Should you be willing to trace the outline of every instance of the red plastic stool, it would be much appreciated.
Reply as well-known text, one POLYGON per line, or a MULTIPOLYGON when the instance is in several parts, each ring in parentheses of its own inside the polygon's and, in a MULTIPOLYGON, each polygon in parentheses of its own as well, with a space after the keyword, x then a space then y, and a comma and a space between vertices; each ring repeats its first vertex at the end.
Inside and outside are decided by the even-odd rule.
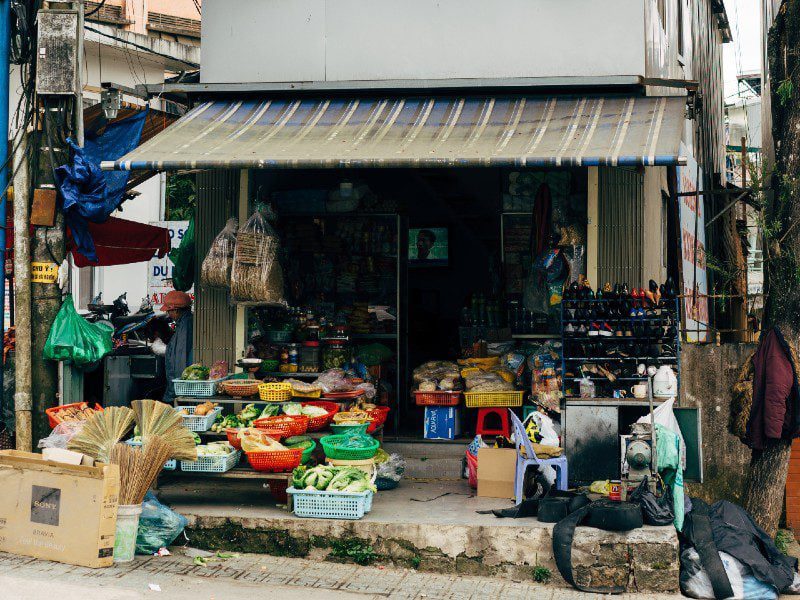
POLYGON ((477 418, 476 435, 488 435, 510 437, 510 427, 508 415, 508 408, 492 407, 490 408, 479 408, 477 418), (500 424, 500 429, 491 429, 486 427, 486 419, 491 416, 496 417, 500 424))

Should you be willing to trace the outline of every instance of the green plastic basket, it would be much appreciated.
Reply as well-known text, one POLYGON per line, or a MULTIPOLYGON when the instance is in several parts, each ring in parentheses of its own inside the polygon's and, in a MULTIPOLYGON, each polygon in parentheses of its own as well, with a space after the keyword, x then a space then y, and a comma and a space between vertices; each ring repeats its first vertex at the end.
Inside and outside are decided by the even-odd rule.
POLYGON ((302 452, 301 460, 301 464, 305 464, 311 459, 312 455, 315 450, 317 446, 316 441, 312 440, 313 445, 308 448, 302 452))
POLYGON ((371 437, 373 443, 369 447, 363 448, 343 448, 340 446, 350 435, 341 434, 339 435, 333 435, 322 437, 320 441, 323 447, 326 456, 331 459, 348 460, 365 460, 374 457, 380 445, 378 441, 371 437))
POLYGON ((362 424, 331 424, 330 427, 334 434, 366 434, 367 429, 371 423, 367 422, 362 424))

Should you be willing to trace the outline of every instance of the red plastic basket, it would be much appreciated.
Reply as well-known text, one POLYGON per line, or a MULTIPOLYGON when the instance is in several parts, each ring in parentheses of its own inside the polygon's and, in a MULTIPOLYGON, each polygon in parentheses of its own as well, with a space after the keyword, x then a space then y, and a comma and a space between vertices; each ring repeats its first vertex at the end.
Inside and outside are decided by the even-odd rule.
POLYGON ((332 421, 334 416, 339 410, 339 406, 337 403, 325 401, 309 401, 300 403, 304 406, 316 406, 324 409, 328 411, 328 414, 324 416, 314 417, 309 417, 307 432, 319 431, 324 429, 329 426, 332 421))
POLYGON ((459 404, 461 399, 461 391, 436 391, 430 392, 418 391, 414 391, 416 405, 421 406, 455 406, 459 404))
POLYGON ((371 423, 367 430, 367 433, 371 433, 377 430, 380 426, 384 425, 388 417, 390 411, 390 407, 378 407, 368 412, 371 420, 371 423))
POLYGON ((248 461, 253 469, 257 471, 270 472, 288 472, 299 466, 302 456, 302 449, 291 449, 275 451, 255 452, 247 452, 246 454, 248 461))
MULTIPOLYGON (((79 409, 92 408, 85 402, 78 402, 80 403, 75 403, 49 408, 45 411, 47 415, 50 427, 55 428, 61 421, 58 414, 70 408, 81 408, 79 409)), ((103 409, 99 404, 95 404, 93 411, 102 411, 103 409)))
POLYGON ((228 442, 231 446, 238 450, 241 450, 241 441, 238 436, 239 430, 238 428, 226 428, 225 432, 227 436, 228 442))
POLYGON ((279 415, 281 416, 266 417, 255 420, 253 425, 271 437, 282 438, 290 437, 304 434, 308 429, 309 417, 302 415, 279 415))

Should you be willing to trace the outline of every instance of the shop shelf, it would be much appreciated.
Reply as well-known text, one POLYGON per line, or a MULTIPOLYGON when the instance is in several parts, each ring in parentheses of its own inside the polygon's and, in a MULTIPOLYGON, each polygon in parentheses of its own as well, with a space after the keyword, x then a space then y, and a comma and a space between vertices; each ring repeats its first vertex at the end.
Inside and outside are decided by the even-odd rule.
POLYGON ((200 432, 206 431, 212 426, 216 419, 217 415, 221 413, 221 408, 217 407, 205 415, 201 416, 195 416, 194 413, 197 407, 195 406, 179 406, 175 408, 179 411, 184 411, 188 414, 183 414, 183 425, 191 431, 200 432))
POLYGON ((224 473, 230 470, 238 464, 242 452, 238 450, 234 450, 226 455, 217 455, 198 457, 197 461, 180 461, 180 465, 181 471, 190 472, 224 473))
POLYGON ((523 391, 502 391, 498 392, 465 392, 464 394, 466 407, 470 408, 489 407, 518 407, 522 406, 524 393, 523 391))
POLYGON ((174 387, 176 396, 209 397, 217 395, 217 387, 220 381, 228 380, 229 376, 214 380, 202 380, 198 381, 192 380, 183 380, 177 379, 173 380, 174 387))
POLYGON ((340 519, 355 520, 360 519, 371 510, 373 492, 369 491, 361 492, 345 492, 310 490, 300 490, 290 487, 286 491, 293 499, 293 511, 296 516, 309 518, 340 519))

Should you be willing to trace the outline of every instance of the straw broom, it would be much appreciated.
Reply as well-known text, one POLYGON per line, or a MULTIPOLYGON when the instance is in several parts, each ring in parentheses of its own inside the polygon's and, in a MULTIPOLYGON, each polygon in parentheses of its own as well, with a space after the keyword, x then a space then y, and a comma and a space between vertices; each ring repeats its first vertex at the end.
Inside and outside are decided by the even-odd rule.
POLYGON ((111 463, 119 465, 120 473, 120 505, 134 505, 141 504, 147 492, 155 481, 171 453, 171 448, 159 436, 153 436, 140 449, 126 444, 119 443, 114 446, 111 452, 111 463))
POLYGON ((140 430, 144 447, 147 447, 149 441, 155 436, 159 437, 171 450, 170 458, 192 461, 196 460, 197 454, 194 438, 187 428, 183 424, 183 418, 170 406, 162 402, 154 400, 135 400, 131 403, 140 430))
POLYGON ((111 407, 101 411, 95 412, 86 422, 82 428, 68 443, 67 448, 74 451, 90 456, 101 462, 108 463, 112 449, 132 427, 134 422, 134 412, 126 407, 111 407))

